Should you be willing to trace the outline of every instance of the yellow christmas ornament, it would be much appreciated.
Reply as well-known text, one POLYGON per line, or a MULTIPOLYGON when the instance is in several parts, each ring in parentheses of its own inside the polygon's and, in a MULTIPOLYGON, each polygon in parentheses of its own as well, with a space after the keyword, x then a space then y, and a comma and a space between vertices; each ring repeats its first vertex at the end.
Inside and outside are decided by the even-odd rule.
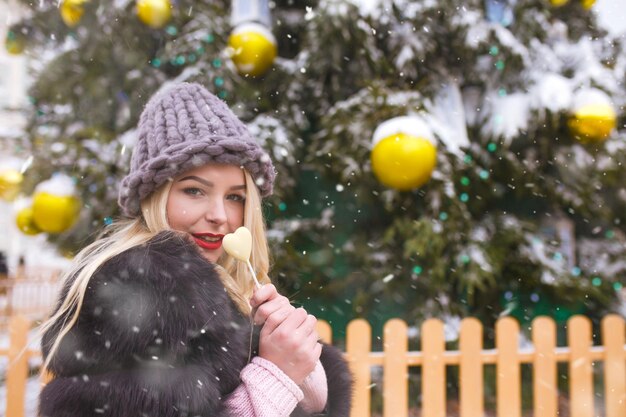
POLYGON ((23 178, 22 173, 15 169, 8 168, 0 169, 0 199, 8 201, 12 201, 16 198, 20 191, 23 178))
POLYGON ((71 228, 78 218, 80 207, 80 201, 75 195, 74 185, 71 179, 64 175, 56 175, 52 179, 42 182, 37 187, 33 199, 33 217, 35 225, 44 232, 51 233, 61 233, 71 228))
POLYGON ((607 139, 616 126, 617 120, 617 114, 607 94, 597 89, 586 89, 578 92, 575 96, 571 115, 568 121, 569 129, 576 138, 583 142, 601 142, 607 139))
MULTIPOLYGON (((586 10, 590 10, 593 6, 595 4, 596 0, 580 0, 580 1, 582 5, 586 10)), ((570 1, 568 0, 550 0, 551 4, 556 7, 559 7, 564 5, 568 3, 570 1)))
POLYGON ((402 191, 407 191, 421 186, 429 180, 436 164, 437 152, 433 134, 427 124, 420 118, 413 116, 404 116, 391 119, 381 124, 373 134, 373 147, 371 155, 372 170, 380 182, 389 187, 402 191))
POLYGON ((257 23, 245 23, 236 27, 231 34, 228 40, 229 54, 236 67, 241 75, 259 76, 265 73, 272 65, 277 54, 277 44, 275 39, 270 30, 266 27, 257 23))
POLYGON ((38 234, 42 232, 36 225, 34 221, 33 212, 33 207, 24 207, 17 212, 16 219, 16 225, 20 231, 27 235, 34 235, 38 234))
POLYGON ((65 24, 69 27, 73 27, 77 25, 82 17, 84 13, 84 4, 89 0, 63 0, 60 6, 60 11, 61 17, 65 24))
POLYGON ((172 5, 170 0, 137 0, 136 6, 137 8, 137 16, 143 23, 152 28, 157 29, 163 28, 171 18, 172 14, 172 5))

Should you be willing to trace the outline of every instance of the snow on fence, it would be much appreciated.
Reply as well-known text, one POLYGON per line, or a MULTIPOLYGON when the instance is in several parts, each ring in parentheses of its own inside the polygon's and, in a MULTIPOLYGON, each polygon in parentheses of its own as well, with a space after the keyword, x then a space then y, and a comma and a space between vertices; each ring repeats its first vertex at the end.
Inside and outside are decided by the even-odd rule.
MULTIPOLYGON (((460 417, 484 417, 484 365, 493 364, 496 368, 496 412, 499 417, 518 417, 522 416, 521 401, 521 364, 532 365, 533 399, 533 417, 558 417, 557 363, 564 362, 568 365, 569 407, 571 417, 595 417, 593 366, 603 361, 604 412, 606 417, 626 417, 626 321, 618 315, 608 315, 601 322, 602 346, 593 346, 591 321, 583 316, 572 317, 567 324, 567 347, 556 347, 556 325, 552 319, 545 317, 534 319, 532 326, 532 348, 519 349, 520 330, 518 323, 507 316, 496 323, 496 345, 494 349, 483 349, 482 324, 474 318, 463 319, 460 329, 459 350, 445 351, 444 323, 437 319, 428 319, 421 327, 422 351, 408 351, 408 327, 402 320, 393 319, 384 324, 383 352, 372 352, 371 326, 361 318, 350 322, 346 334, 346 355, 355 379, 355 383, 352 417, 371 417, 372 367, 382 367, 383 379, 383 417, 407 417, 409 405, 408 373, 410 367, 422 367, 421 402, 422 417, 446 417, 446 366, 459 366, 460 417)), ((24 417, 25 395, 29 359, 41 355, 38 350, 26 349, 30 320, 18 316, 11 319, 9 349, 0 349, 0 355, 7 355, 10 361, 6 377, 7 393, 6 416, 24 417)), ((318 330, 324 341, 331 342, 332 329, 328 323, 320 320, 318 330)))

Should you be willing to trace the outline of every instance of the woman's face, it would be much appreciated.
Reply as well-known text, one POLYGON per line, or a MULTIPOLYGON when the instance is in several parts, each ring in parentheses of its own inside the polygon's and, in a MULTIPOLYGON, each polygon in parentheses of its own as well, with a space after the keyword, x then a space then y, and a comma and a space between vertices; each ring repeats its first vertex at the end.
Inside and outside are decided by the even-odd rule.
POLYGON ((244 172, 240 167, 232 165, 216 164, 208 164, 183 173, 174 179, 167 201, 167 219, 171 229, 189 233, 202 252, 205 258, 211 262, 216 262, 223 252, 222 241, 224 235, 233 232, 239 227, 243 225, 244 209, 246 190, 244 172))

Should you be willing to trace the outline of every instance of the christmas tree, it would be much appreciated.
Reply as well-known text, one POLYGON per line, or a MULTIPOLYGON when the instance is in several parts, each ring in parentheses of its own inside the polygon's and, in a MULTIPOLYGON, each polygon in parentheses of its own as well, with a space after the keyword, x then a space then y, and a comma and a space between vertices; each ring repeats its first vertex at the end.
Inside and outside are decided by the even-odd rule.
POLYGON ((35 159, 25 174, 24 191, 60 172, 74 179, 82 202, 79 220, 70 231, 49 235, 63 250, 77 251, 117 216, 117 183, 125 175, 141 108, 153 93, 171 81, 198 81, 226 101, 249 126, 273 157, 278 173, 275 195, 266 204, 274 267, 273 275, 285 292, 340 330, 353 317, 364 316, 375 324, 396 315, 413 322, 428 316, 478 316, 488 325, 501 315, 512 315, 525 322, 542 313, 563 321, 576 312, 596 317, 615 309, 626 277, 626 212, 624 120, 626 57, 621 39, 607 33, 597 24, 592 1, 505 0, 429 1, 385 0, 370 2, 329 0, 309 1, 276 0, 266 11, 264 1, 62 1, 22 2, 30 9, 29 17, 13 26, 6 43, 20 41, 31 58, 35 80, 30 91, 29 123, 22 153, 35 159), (247 21, 261 28, 251 40, 235 38, 234 23, 247 21))

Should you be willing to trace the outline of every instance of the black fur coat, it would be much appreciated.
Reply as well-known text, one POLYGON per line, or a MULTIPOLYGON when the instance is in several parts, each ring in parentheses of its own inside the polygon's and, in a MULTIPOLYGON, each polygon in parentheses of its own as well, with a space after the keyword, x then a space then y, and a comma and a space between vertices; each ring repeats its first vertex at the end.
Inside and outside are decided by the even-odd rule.
MULTIPOLYGON (((249 318, 242 316, 228 296, 211 263, 207 262, 192 243, 170 232, 163 232, 145 245, 131 249, 107 261, 90 280, 78 320, 65 337, 50 363, 50 369, 56 377, 41 391, 39 409, 41 417, 78 417, 95 416, 118 417, 190 417, 194 416, 213 417, 229 416, 221 401, 240 384, 239 373, 249 360, 251 326, 249 318)), ((321 358, 327 377, 329 395, 326 416, 349 416, 351 398, 351 376, 340 351, 325 344, 321 358)), ((45 358, 62 324, 61 319, 43 336, 42 349, 45 358)), ((308 416, 298 406, 291 416, 308 416)), ((252 351, 258 346, 258 332, 254 332, 252 351)))

